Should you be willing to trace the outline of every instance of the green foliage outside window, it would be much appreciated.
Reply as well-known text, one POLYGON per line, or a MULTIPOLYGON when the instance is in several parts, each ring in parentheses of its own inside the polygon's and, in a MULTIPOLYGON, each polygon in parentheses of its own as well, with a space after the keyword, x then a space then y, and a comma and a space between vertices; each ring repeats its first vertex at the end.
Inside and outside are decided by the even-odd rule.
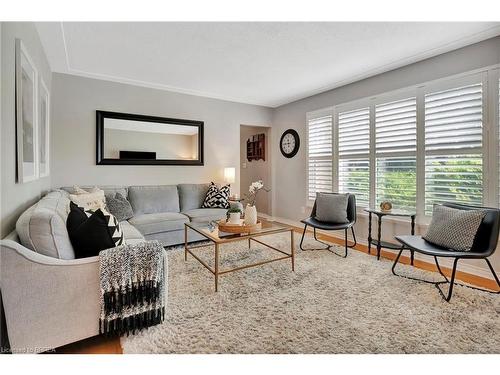
MULTIPOLYGON (((426 164, 426 213, 430 214, 432 210, 432 204, 446 201, 459 202, 467 204, 481 204, 483 188, 482 183, 482 159, 478 156, 462 156, 456 157, 440 158, 434 161, 430 158, 426 164)), ((416 172, 407 168, 398 169, 390 159, 386 159, 386 165, 391 168, 380 167, 377 172, 379 176, 376 187, 377 193, 377 205, 384 200, 388 200, 392 202, 395 208, 408 209, 415 209, 416 201, 416 172)), ((369 172, 365 169, 357 170, 352 168, 346 175, 346 181, 343 185, 346 192, 351 192, 360 196, 361 201, 368 200, 369 187, 366 183, 369 179, 369 172)))

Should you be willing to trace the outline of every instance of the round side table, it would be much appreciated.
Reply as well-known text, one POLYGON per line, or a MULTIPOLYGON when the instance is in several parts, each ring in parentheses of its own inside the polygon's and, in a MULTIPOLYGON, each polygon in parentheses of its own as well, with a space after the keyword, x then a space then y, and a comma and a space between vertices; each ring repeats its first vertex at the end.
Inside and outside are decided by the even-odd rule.
MULTIPOLYGON (((400 250, 402 247, 402 245, 389 242, 381 240, 381 236, 382 218, 385 216, 408 217, 411 219, 411 235, 415 235, 415 221, 416 213, 411 211, 401 210, 395 209, 388 211, 384 211, 379 209, 371 208, 367 208, 363 210, 369 213, 368 236, 368 253, 371 254, 371 244, 375 245, 377 250, 377 260, 381 259, 380 258, 380 253, 382 247, 389 249, 396 250, 400 250), (375 214, 378 218, 378 228, 377 239, 372 239, 372 215, 375 214)), ((410 250, 411 256, 411 266, 414 262, 414 252, 410 250)))

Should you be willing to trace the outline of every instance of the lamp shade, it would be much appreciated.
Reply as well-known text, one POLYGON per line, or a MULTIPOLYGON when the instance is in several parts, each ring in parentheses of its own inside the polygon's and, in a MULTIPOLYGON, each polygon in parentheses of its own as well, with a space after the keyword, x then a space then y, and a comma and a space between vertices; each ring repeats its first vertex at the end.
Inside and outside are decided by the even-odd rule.
POLYGON ((226 167, 228 168, 224 168, 224 181, 227 183, 234 183, 235 181, 235 168, 233 167, 226 167))

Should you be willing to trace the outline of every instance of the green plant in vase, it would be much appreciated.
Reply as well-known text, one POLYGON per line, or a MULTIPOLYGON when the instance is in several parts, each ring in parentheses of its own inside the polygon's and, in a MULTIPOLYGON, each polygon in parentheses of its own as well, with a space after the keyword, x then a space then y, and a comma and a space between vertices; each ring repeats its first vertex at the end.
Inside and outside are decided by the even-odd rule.
POLYGON ((227 222, 233 224, 240 224, 241 214, 242 212, 240 208, 236 207, 232 207, 227 210, 227 222))

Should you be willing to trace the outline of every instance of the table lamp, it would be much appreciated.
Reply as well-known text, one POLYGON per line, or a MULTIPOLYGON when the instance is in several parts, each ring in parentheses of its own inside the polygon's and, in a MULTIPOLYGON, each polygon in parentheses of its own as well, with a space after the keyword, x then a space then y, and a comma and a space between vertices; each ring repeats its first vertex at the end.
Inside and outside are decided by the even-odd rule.
MULTIPOLYGON (((231 184, 235 182, 235 168, 233 167, 228 167, 224 168, 224 182, 228 184, 231 184)), ((232 196, 231 189, 230 187, 230 196, 232 196)))

